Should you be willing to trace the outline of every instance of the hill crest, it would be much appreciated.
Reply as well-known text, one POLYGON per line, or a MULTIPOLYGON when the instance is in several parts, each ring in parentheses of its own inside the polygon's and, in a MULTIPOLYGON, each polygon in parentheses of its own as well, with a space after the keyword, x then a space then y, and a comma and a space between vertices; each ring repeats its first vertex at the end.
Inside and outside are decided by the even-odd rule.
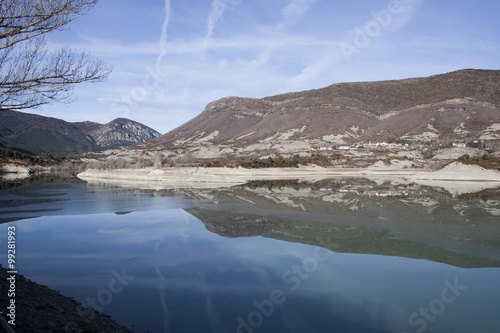
POLYGON ((465 142, 472 140, 489 140, 495 142, 500 141, 500 71, 467 69, 428 77, 383 81, 344 83, 334 84, 324 88, 276 95, 262 98, 226 97, 209 103, 202 113, 178 128, 148 143, 150 148, 183 148, 200 150, 225 147, 245 153, 272 149, 279 152, 288 152, 300 149, 314 149, 314 147, 400 140, 428 142, 438 140, 465 142))
POLYGON ((0 110, 0 147, 6 148, 36 155, 42 152, 51 153, 79 153, 98 150, 105 148, 136 144, 160 136, 158 132, 146 126, 134 121, 122 118, 118 118, 104 125, 89 121, 72 123, 56 118, 10 110, 0 110))

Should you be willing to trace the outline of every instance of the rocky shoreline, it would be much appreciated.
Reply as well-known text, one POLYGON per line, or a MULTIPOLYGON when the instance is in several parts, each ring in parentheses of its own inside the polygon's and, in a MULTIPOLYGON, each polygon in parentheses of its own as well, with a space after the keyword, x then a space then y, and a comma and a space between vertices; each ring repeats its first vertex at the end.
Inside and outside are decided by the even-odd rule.
POLYGON ((117 323, 110 317, 94 310, 85 308, 73 299, 62 295, 58 292, 51 289, 46 286, 38 284, 28 279, 21 275, 15 275, 15 297, 11 298, 8 296, 10 282, 6 279, 11 276, 4 267, 0 267, 0 283, 1 287, 0 300, 0 304, 2 315, 7 322, 13 319, 7 316, 8 311, 7 308, 13 298, 15 301, 15 326, 11 325, 12 329, 17 333, 44 333, 59 332, 68 333, 85 332, 128 333, 133 331, 117 323))
POLYGON ((500 183, 500 172, 495 170, 487 170, 477 165, 465 165, 461 163, 454 162, 437 171, 427 171, 423 169, 399 168, 392 166, 377 166, 366 168, 326 168, 318 166, 301 166, 297 168, 272 168, 256 169, 216 167, 212 168, 200 167, 178 167, 158 169, 153 168, 104 170, 88 169, 76 176, 81 179, 90 183, 103 183, 139 188, 218 188, 244 184, 249 181, 262 180, 299 179, 317 181, 322 179, 344 177, 375 178, 379 177, 400 178, 417 183, 430 183, 438 181, 453 182, 465 182, 472 186, 476 183, 487 184, 497 188, 500 183))
POLYGON ((29 177, 33 172, 33 169, 27 166, 14 164, 13 163, 9 163, 9 164, 0 165, 0 176, 3 180, 7 180, 22 179, 29 177))

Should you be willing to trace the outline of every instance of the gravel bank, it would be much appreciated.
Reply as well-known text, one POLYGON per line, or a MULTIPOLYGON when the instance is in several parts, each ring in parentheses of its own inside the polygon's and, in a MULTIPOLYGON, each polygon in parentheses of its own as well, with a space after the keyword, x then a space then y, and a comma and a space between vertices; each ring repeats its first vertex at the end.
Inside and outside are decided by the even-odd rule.
POLYGON ((137 187, 180 188, 203 188, 231 186, 255 180, 299 179, 312 181, 337 177, 358 177, 369 178, 382 176, 387 177, 403 178, 412 181, 431 180, 454 181, 485 181, 495 183, 500 181, 500 171, 487 170, 482 167, 457 163, 453 163, 440 170, 431 173, 421 169, 386 167, 382 166, 365 168, 326 168, 315 166, 311 166, 295 168, 274 168, 256 169, 234 168, 210 168, 184 167, 161 169, 134 169, 100 170, 90 169, 77 175, 81 179, 93 183, 99 182, 126 186, 137 187))
POLYGON ((231 186, 254 180, 264 180, 297 179, 314 181, 334 177, 356 177, 389 176, 406 177, 424 170, 406 169, 378 169, 374 170, 354 168, 325 168, 317 166, 309 166, 296 168, 271 168, 257 169, 235 168, 221 168, 183 167, 163 169, 134 169, 100 170, 90 169, 77 175, 81 179, 92 183, 101 182, 126 186, 139 187, 143 184, 149 187, 153 184, 158 187, 187 188, 203 188, 231 186))
MULTIPOLYGON (((97 311, 83 308, 81 304, 70 298, 64 296, 46 286, 38 284, 20 275, 15 275, 15 326, 10 325, 16 333, 46 333, 55 332, 70 333, 79 332, 112 333, 133 332, 118 324, 108 316, 102 314, 97 311)), ((7 279, 10 275, 5 268, 0 267, 0 284, 1 288, 0 299, 0 306, 3 313, 3 317, 8 321, 12 319, 6 316, 7 307, 10 301, 8 294, 9 288, 9 284, 7 279)))

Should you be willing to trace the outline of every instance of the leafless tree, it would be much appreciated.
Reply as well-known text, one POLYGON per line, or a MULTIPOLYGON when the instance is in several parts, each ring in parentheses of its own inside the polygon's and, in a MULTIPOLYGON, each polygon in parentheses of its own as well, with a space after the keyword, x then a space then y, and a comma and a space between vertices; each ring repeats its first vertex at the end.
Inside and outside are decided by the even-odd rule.
POLYGON ((23 109, 37 107, 55 101, 67 102, 71 99, 73 86, 78 83, 87 82, 98 82, 104 80, 111 73, 111 68, 101 61, 93 59, 85 52, 76 52, 67 47, 54 51, 48 51, 45 35, 55 30, 59 30, 76 18, 86 13, 97 4, 98 0, 0 0, 0 109, 23 109))

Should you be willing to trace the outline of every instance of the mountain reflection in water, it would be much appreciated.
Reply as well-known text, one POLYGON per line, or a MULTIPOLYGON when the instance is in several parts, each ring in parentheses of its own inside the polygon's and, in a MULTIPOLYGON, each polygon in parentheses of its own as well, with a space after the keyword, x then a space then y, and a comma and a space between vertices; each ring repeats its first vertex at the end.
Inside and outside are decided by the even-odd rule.
POLYGON ((317 182, 277 181, 254 182, 226 189, 130 189, 72 181, 47 184, 35 184, 4 190, 0 202, 0 218, 12 222, 0 225, 3 235, 8 225, 15 224, 18 235, 20 272, 85 304, 89 298, 96 298, 117 271, 135 278, 106 305, 100 304, 104 312, 126 326, 134 325, 136 332, 368 332, 400 333, 417 331, 426 325, 426 332, 470 332, 480 326, 484 332, 498 328, 500 260, 500 190, 492 189, 470 194, 451 193, 441 188, 406 183, 395 180, 330 179, 317 182), (432 321, 425 321, 418 310, 433 305, 445 306, 432 321), (446 296, 451 303, 440 301, 441 294, 446 296))
POLYGON ((339 180, 335 179, 312 183, 295 181, 259 181, 228 189, 186 191, 190 196, 205 199, 204 204, 185 209, 204 223, 208 230, 227 237, 263 236, 282 240, 319 246, 338 252, 380 254, 426 259, 463 267, 500 267, 500 189, 490 189, 471 194, 453 195, 439 188, 409 184, 394 185, 387 181, 378 184, 368 180, 352 179, 339 180))

